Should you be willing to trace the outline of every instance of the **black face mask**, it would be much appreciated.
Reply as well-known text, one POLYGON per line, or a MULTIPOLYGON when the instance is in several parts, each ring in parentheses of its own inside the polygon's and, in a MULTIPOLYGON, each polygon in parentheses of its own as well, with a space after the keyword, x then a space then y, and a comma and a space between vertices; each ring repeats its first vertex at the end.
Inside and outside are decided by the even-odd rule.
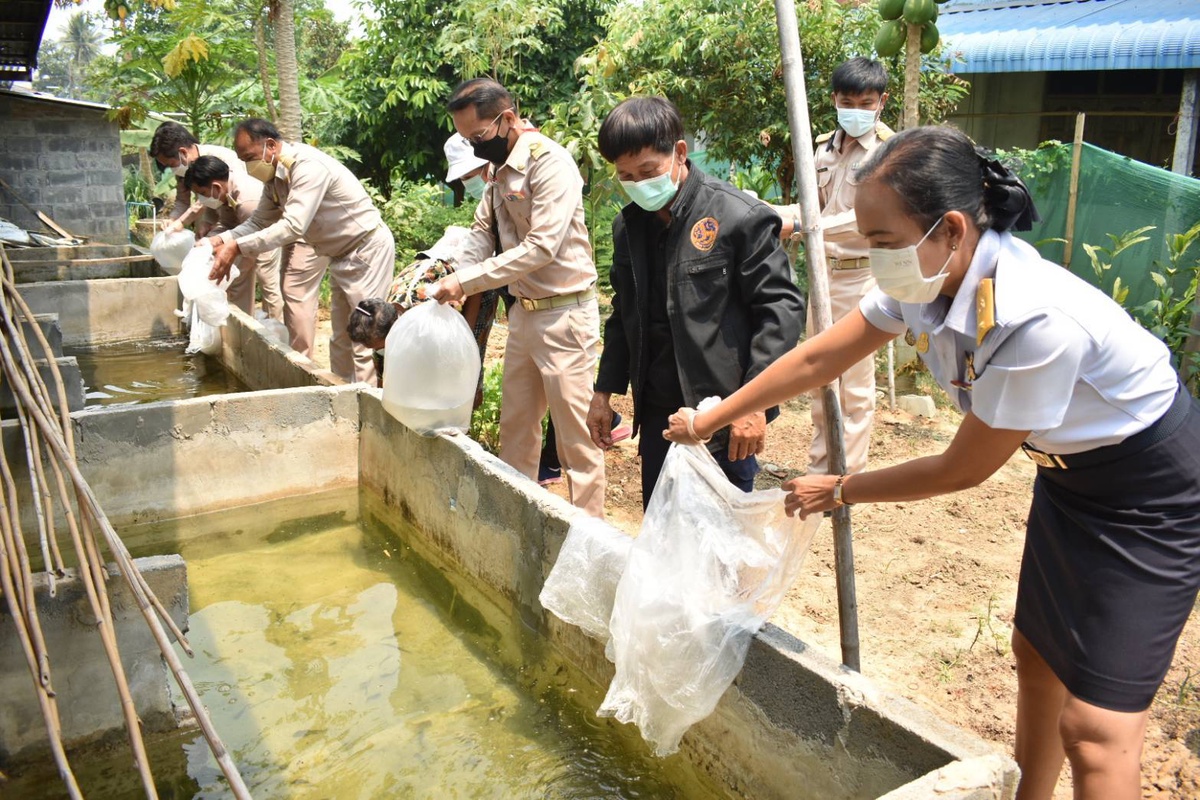
POLYGON ((496 135, 490 139, 480 142, 472 142, 472 150, 475 156, 486 160, 500 166, 506 162, 508 155, 508 142, 507 135, 501 136, 498 131, 496 135))

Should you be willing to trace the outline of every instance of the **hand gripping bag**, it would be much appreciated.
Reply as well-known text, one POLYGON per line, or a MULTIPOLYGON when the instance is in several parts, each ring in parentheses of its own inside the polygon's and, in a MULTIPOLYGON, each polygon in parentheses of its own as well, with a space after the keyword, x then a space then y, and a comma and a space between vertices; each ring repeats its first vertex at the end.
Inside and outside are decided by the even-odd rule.
POLYGON ((178 275, 180 271, 184 260, 195 244, 195 239, 193 233, 187 230, 172 232, 165 230, 160 230, 153 238, 150 245, 150 250, 156 261, 165 272, 171 275, 178 275))
POLYGON ((465 432, 470 426, 473 402, 481 365, 477 343, 465 318, 451 307, 434 302, 423 302, 401 315, 392 327, 386 338, 382 400, 384 408, 396 419, 421 434, 432 435, 438 432, 465 432))
POLYGON ((616 675, 597 714, 636 724, 660 757, 674 753, 686 729, 710 714, 743 665, 750 640, 778 606, 797 575, 822 516, 811 516, 805 521, 785 516, 782 489, 744 493, 731 484, 705 446, 672 445, 618 587, 609 626, 616 675))
POLYGON ((226 294, 227 287, 238 277, 239 273, 237 266, 231 266, 229 274, 222 282, 218 283, 209 278, 215 254, 207 238, 197 246, 193 247, 184 259, 178 278, 179 288, 185 299, 192 302, 197 313, 202 321, 214 327, 220 327, 225 325, 229 312, 229 306, 226 294))

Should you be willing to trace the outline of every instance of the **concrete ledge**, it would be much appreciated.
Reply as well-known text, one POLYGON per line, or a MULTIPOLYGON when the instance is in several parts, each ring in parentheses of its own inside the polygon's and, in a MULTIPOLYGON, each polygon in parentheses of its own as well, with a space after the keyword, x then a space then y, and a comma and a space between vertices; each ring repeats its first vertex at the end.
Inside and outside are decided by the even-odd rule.
MULTIPOLYGON (((56 595, 50 598, 46 573, 34 575, 37 608, 50 660, 52 684, 57 697, 64 741, 72 747, 111 737, 124 736, 124 720, 113 676, 96 628, 97 623, 83 585, 73 569, 66 576, 56 580, 56 595)), ((108 588, 118 645, 137 713, 145 731, 170 731, 177 725, 169 688, 167 666, 131 592, 115 565, 108 565, 108 588)), ((39 755, 49 751, 49 741, 33 687, 33 681, 6 606, 0 603, 0 762, 39 755)), ((180 555, 135 559, 135 563, 180 629, 186 631, 189 612, 186 567, 180 555)))
POLYGON ((224 367, 253 390, 319 386, 332 386, 345 385, 345 381, 289 347, 268 337, 262 324, 238 309, 231 307, 231 313, 222 331, 222 350, 220 358, 224 367))
POLYGON ((75 247, 13 249, 8 251, 14 270, 15 283, 20 284, 36 282, 158 277, 164 274, 155 262, 147 258, 149 251, 130 245, 84 245, 75 247))
MULTIPOLYGON (((977 759, 998 759, 988 783, 926 795, 967 800, 986 790, 993 799, 1013 797, 1016 764, 973 735, 939 721, 902 698, 884 693, 863 676, 848 671, 777 628, 768 625, 752 643, 745 667, 714 713, 686 734, 681 749, 687 760, 736 797, 793 798, 799 785, 811 797, 875 797, 916 785, 936 771, 977 759)), ((465 437, 420 437, 384 413, 376 390, 361 391, 360 481, 415 525, 414 536, 477 585, 476 594, 510 604, 524 622, 545 633, 560 653, 602 688, 612 679, 612 667, 604 658, 603 645, 542 610, 536 599, 577 510, 494 458, 465 437)), ((935 778, 938 787, 948 786, 947 779, 935 778)))
MULTIPOLYGON (((69 411, 77 411, 83 408, 85 403, 83 378, 75 356, 59 356, 55 361, 62 380, 69 411)), ((33 363, 42 380, 46 385, 56 409, 59 401, 57 388, 49 364, 44 360, 35 360, 33 363)), ((9 384, 0 384, 0 417, 16 418, 16 401, 9 384)))
POLYGON ((114 525, 176 517, 356 484, 358 405, 355 386, 276 390, 91 411, 72 415, 79 466, 114 525))
POLYGON ((33 326, 38 327, 46 339, 52 353, 57 356, 62 356, 62 331, 58 321, 58 314, 35 314, 32 326, 29 321, 22 318, 21 322, 22 332, 32 351, 37 356, 44 355, 36 336, 32 331, 33 326))
POLYGON ((35 314, 58 314, 63 344, 67 346, 96 345, 115 342, 180 336, 180 322, 173 312, 179 305, 178 287, 175 277, 161 277, 28 283, 20 287, 20 293, 35 314))

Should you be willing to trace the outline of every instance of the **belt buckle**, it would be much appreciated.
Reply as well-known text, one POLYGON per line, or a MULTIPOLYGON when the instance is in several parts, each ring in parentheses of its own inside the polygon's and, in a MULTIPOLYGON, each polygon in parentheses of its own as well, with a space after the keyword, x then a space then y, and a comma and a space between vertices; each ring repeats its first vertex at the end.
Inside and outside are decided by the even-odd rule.
POLYGON ((1026 455, 1038 466, 1050 469, 1067 469, 1066 465, 1062 458, 1056 455, 1043 452, 1032 448, 1023 444, 1022 448, 1026 455))
POLYGON ((523 309, 527 311, 533 311, 537 310, 537 302, 531 299, 522 297, 518 299, 523 309))

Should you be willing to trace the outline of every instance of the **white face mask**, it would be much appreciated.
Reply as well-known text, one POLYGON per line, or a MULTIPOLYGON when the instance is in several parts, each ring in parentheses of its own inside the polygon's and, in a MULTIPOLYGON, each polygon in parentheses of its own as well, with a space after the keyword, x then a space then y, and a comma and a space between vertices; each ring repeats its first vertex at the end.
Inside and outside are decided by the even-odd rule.
POLYGON ((902 303, 921 304, 930 302, 938 296, 948 274, 946 268, 952 255, 947 258, 936 275, 926 278, 922 273, 917 249, 941 222, 940 217, 917 244, 897 249, 869 248, 870 268, 879 288, 890 297, 902 303))
POLYGON ((849 109, 837 108, 837 116, 839 125, 851 138, 860 138, 875 129, 877 111, 862 109, 849 109))
POLYGON ((467 195, 477 200, 481 199, 484 193, 486 185, 485 181, 479 174, 463 180, 464 189, 467 195))
POLYGON ((171 168, 174 175, 178 177, 183 177, 186 173, 189 166, 189 163, 186 157, 181 153, 178 159, 178 165, 171 168))

